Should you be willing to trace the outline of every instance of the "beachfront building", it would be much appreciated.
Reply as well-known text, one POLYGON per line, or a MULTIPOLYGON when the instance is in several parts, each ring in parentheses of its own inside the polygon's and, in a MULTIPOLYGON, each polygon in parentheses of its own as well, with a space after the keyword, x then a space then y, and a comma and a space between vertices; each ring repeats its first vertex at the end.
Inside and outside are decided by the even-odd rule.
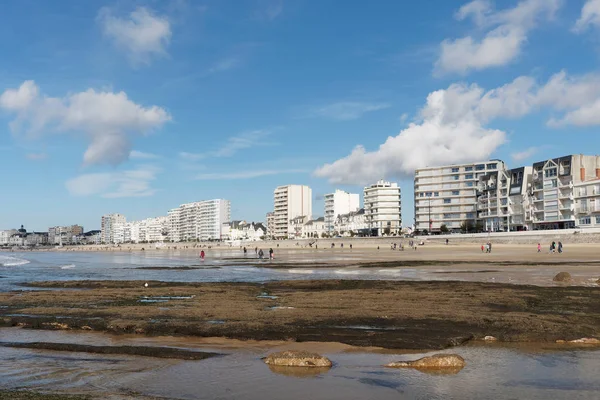
POLYGON ((9 244, 10 242, 10 238, 19 232, 15 229, 11 229, 9 230, 0 230, 0 246, 5 246, 9 244))
POLYGON ((115 236, 117 228, 126 223, 126 216, 116 213, 102 216, 101 225, 101 242, 107 244, 111 243, 115 243, 115 236))
POLYGON ((274 213, 269 211, 266 215, 266 237, 270 239, 272 239, 274 235, 274 213))
POLYGON ((576 223, 579 228, 600 228, 600 177, 575 184, 574 183, 573 200, 575 204, 575 209, 576 223))
POLYGON ((223 224, 222 231, 223 240, 231 240, 235 241, 239 240, 252 241, 257 241, 265 239, 267 228, 261 223, 248 222, 241 220, 243 221, 232 221, 223 224))
POLYGON ((463 224, 474 226, 477 222, 477 205, 478 201, 477 190, 480 176, 506 169, 502 160, 489 160, 491 161, 423 168, 415 170, 414 185, 415 229, 419 231, 439 232, 444 230, 443 225, 450 231, 460 231, 463 224))
POLYGON ((43 246, 48 245, 48 232, 28 232, 26 235, 24 243, 27 246, 43 246))
POLYGON ((369 236, 369 230, 365 215, 365 208, 358 209, 359 210, 339 215, 336 219, 334 227, 334 233, 337 233, 342 236, 369 236))
POLYGON ((530 229, 531 213, 530 209, 533 204, 527 190, 531 187, 533 167, 527 166, 508 170, 503 169, 487 173, 479 177, 478 188, 477 218, 480 224, 481 229, 488 232, 493 231, 521 231, 530 229))
POLYGON ((59 245, 61 244, 66 245, 77 244, 77 237, 83 234, 84 230, 82 226, 78 225, 72 225, 70 226, 60 226, 50 227, 47 234, 48 238, 48 244, 53 245, 59 245))
POLYGON ((309 216, 299 216, 290 220, 289 224, 290 228, 288 238, 293 239, 299 239, 304 237, 304 225, 309 222, 309 216))
POLYGON ((341 190, 337 190, 333 193, 327 194, 324 197, 325 217, 325 222, 328 233, 332 234, 335 230, 335 223, 338 216, 344 214, 357 211, 360 207, 360 203, 359 194, 349 193, 341 190))
POLYGON ((302 238, 319 238, 323 237, 323 235, 327 230, 324 216, 314 219, 310 220, 303 225, 302 230, 302 238))
POLYGON ((381 180, 370 186, 364 188, 364 200, 365 220, 371 236, 378 236, 394 234, 398 234, 402 229, 401 206, 401 190, 397 183, 392 183, 381 180))
POLYGON ((292 226, 291 221, 298 217, 304 217, 309 221, 312 217, 312 191, 309 186, 299 185, 289 185, 277 187, 274 192, 273 238, 277 239, 281 239, 296 235, 296 229, 292 226))
POLYGON ((589 202, 588 189, 593 193, 593 181, 600 178, 600 156, 573 155, 551 159, 534 163, 531 193, 532 199, 532 225, 535 230, 575 228, 580 219, 589 216, 591 220, 593 214, 589 211, 594 203, 589 202))
POLYGON ((222 199, 214 199, 203 201, 183 204, 176 208, 169 211, 168 216, 164 222, 164 230, 168 235, 169 239, 176 242, 185 241, 200 241, 223 240, 222 229, 224 223, 230 221, 231 212, 230 207, 230 201, 222 199))

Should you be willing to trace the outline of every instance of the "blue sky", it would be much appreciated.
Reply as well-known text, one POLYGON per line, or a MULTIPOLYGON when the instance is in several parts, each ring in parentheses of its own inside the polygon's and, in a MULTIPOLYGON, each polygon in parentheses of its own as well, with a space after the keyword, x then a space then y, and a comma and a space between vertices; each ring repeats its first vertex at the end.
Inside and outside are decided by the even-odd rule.
POLYGON ((0 18, 0 155, 5 169, 1 191, 0 230, 25 224, 28 229, 46 230, 48 226, 80 223, 87 229, 99 228, 102 213, 121 212, 131 220, 161 215, 181 203, 212 198, 231 199, 234 219, 262 220, 272 206, 273 188, 285 184, 307 184, 313 188, 315 215, 323 215, 321 196, 337 188, 361 193, 363 185, 381 178, 398 181, 403 189, 403 224, 410 225, 413 219, 412 174, 416 167, 500 157, 513 167, 571 153, 598 153, 600 117, 600 0, 436 1, 429 2, 268 0, 158 1, 55 1, 21 0, 4 6, 0 18))

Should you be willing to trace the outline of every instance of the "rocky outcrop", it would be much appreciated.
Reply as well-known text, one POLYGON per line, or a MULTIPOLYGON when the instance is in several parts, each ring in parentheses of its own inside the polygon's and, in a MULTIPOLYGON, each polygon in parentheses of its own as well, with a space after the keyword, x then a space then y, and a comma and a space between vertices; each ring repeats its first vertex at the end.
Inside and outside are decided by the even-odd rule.
POLYGON ((485 336, 483 339, 484 341, 489 342, 495 342, 499 340, 496 337, 492 336, 485 336))
POLYGON ((413 361, 405 361, 393 362, 384 366, 391 368, 405 368, 428 369, 443 369, 447 368, 454 369, 462 369, 466 364, 465 360, 461 356, 454 354, 437 354, 435 355, 426 357, 413 361))
POLYGON ((559 272, 553 279, 553 281, 558 282, 571 282, 572 280, 571 274, 567 272, 559 272))
POLYGON ((332 362, 327 358, 318 354, 304 351, 282 351, 284 352, 273 353, 264 358, 264 362, 269 365, 273 366, 296 367, 332 367, 332 362))
POLYGON ((568 343, 579 344, 591 344, 598 345, 600 344, 600 340, 595 338, 583 338, 579 339, 568 341, 568 343))

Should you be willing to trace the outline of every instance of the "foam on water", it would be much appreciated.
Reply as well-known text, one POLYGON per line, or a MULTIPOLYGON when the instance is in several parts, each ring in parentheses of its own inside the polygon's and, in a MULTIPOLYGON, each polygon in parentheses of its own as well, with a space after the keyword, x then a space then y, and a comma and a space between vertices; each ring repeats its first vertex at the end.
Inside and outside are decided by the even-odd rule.
POLYGON ((71 269, 75 268, 75 265, 73 264, 67 264, 69 265, 64 265, 60 266, 60 269, 71 269))
POLYGON ((289 268, 288 273, 297 274, 313 274, 314 272, 314 270, 306 269, 290 269, 289 268))
POLYGON ((19 266, 24 265, 30 263, 30 261, 23 259, 18 258, 9 256, 1 256, 0 254, 0 266, 19 266))
POLYGON ((336 270, 335 272, 336 274, 345 275, 359 275, 361 272, 357 270, 336 270))

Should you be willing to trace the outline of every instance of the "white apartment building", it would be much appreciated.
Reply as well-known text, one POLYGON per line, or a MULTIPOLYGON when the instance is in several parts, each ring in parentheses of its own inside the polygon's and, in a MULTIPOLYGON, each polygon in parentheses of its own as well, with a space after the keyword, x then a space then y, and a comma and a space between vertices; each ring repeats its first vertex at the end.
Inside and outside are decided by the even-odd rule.
POLYGON ((580 228, 600 228, 600 176, 598 178, 574 184, 574 195, 576 222, 580 228))
POLYGON ((274 232, 274 225, 275 220, 274 217, 274 212, 268 212, 266 215, 266 235, 269 239, 273 238, 274 232))
POLYGON ((484 162, 422 168, 415 171, 414 185, 415 229, 421 231, 439 232, 443 224, 451 231, 459 231, 463 223, 467 221, 477 222, 477 191, 479 179, 483 175, 505 169, 504 162, 500 160, 491 160, 484 162))
POLYGON ((327 232, 326 225, 324 216, 319 218, 311 220, 305 223, 302 228, 302 237, 307 238, 319 238, 323 237, 323 233, 327 232))
POLYGON ((215 199, 203 201, 183 204, 176 208, 169 211, 165 224, 169 239, 176 242, 183 241, 194 241, 219 240, 223 239, 222 234, 222 227, 224 223, 230 221, 231 214, 229 201, 222 199, 215 199))
POLYGON ((305 217, 308 219, 312 219, 312 191, 309 186, 299 185, 289 185, 277 187, 274 192, 273 238, 280 239, 296 234, 296 229, 292 226, 291 221, 298 217, 305 217))
POLYGON ((102 216, 101 225, 101 239, 103 243, 115 243, 115 238, 116 228, 121 225, 126 223, 126 216, 116 213, 102 216))
POLYGON ((399 234, 402 228, 401 207, 401 190, 397 183, 392 183, 381 180, 370 186, 364 188, 364 206, 366 223, 371 235, 378 236, 385 234, 399 234))
POLYGON ((70 226, 62 226, 50 227, 48 230, 48 243, 51 245, 68 245, 77 243, 77 236, 83 235, 84 231, 83 227, 78 225, 72 225, 70 226))
POLYGON ((0 230, 0 245, 8 245, 10 242, 10 238, 14 235, 15 235, 19 232, 15 229, 10 229, 12 230, 0 230))
POLYGON ((325 212, 325 222, 328 232, 331 233, 335 230, 334 227, 337 217, 341 215, 356 211, 360 208, 360 203, 359 194, 353 194, 340 190, 336 190, 334 193, 326 194, 324 198, 325 212))
POLYGON ((595 199, 595 180, 600 179, 600 156, 574 155, 566 156, 534 163, 531 195, 533 204, 532 209, 532 221, 533 229, 564 229, 573 228, 582 221, 587 223, 582 225, 587 227, 588 216, 591 223, 595 217, 595 199))
POLYGON ((341 236, 348 236, 357 235, 364 236, 369 235, 369 230, 365 215, 365 211, 364 208, 346 214, 338 215, 334 227, 334 232, 338 232, 341 236))
MULTIPOLYGON (((528 192, 531 186, 533 167, 528 166, 507 170, 494 171, 479 177, 477 215, 481 228, 485 231, 520 231, 530 229, 531 214, 530 209, 532 204, 528 192)), ((476 228, 472 221, 469 228, 476 228)))

